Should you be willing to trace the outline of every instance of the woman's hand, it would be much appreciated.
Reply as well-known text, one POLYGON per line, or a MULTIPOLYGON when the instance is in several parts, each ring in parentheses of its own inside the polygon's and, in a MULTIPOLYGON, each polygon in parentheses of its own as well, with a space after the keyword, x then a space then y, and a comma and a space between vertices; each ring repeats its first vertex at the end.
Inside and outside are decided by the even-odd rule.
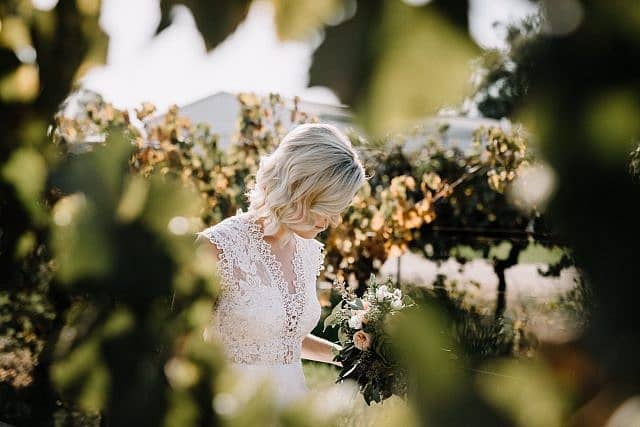
POLYGON ((342 367, 341 363, 333 360, 334 356, 333 350, 341 350, 340 346, 322 338, 309 334, 303 339, 302 346, 302 352, 301 357, 304 359, 327 363, 342 367))

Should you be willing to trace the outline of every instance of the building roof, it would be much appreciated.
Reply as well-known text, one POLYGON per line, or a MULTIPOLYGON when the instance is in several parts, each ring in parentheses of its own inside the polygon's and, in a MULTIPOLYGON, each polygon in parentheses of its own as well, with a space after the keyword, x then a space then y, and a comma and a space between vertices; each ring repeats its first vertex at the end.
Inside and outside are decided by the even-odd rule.
MULTIPOLYGON (((236 95, 228 92, 220 92, 181 107, 180 114, 187 117, 195 123, 208 123, 215 133, 219 135, 219 145, 222 149, 232 143, 232 138, 236 131, 237 122, 240 112, 240 104, 236 95)), ((325 104, 299 100, 298 105, 301 111, 316 117, 323 122, 333 124, 343 129, 351 125, 353 116, 346 106, 325 104)), ((289 112, 294 106, 294 99, 283 98, 285 109, 278 117, 284 126, 292 126, 289 112)))

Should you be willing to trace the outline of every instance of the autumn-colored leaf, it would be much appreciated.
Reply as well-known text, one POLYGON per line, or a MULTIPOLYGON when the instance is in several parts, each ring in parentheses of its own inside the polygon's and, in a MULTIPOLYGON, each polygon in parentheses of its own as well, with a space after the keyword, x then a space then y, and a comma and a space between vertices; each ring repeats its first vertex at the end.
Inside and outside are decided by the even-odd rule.
POLYGON ((384 226, 384 222, 385 222, 384 216, 380 211, 376 211, 374 215, 371 220, 371 229, 374 231, 378 231, 384 226))
POLYGON ((146 118, 152 114, 156 111, 156 106, 150 103, 143 103, 141 107, 139 109, 135 109, 138 120, 142 120, 146 118))
POLYGON ((432 190, 437 191, 440 187, 442 181, 439 175, 435 173, 431 172, 424 174, 422 179, 425 184, 432 190))

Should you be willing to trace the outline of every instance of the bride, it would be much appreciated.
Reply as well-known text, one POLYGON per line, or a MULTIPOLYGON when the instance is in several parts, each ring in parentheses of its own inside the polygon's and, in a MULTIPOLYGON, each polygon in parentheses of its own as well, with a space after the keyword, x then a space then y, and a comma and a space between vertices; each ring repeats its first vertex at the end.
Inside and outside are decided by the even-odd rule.
POLYGON ((332 342, 309 334, 319 320, 321 309, 316 293, 316 281, 323 264, 322 244, 314 239, 318 234, 339 221, 341 212, 347 208, 366 178, 363 166, 346 136, 333 126, 325 124, 305 124, 297 127, 288 134, 273 153, 261 159, 254 188, 248 193, 250 205, 247 212, 238 214, 200 232, 197 241, 209 242, 218 267, 222 287, 215 303, 213 318, 204 335, 205 340, 217 339, 221 342, 232 367, 242 374, 269 378, 277 404, 283 406, 304 395, 307 391, 302 370, 301 358, 333 364, 332 342))

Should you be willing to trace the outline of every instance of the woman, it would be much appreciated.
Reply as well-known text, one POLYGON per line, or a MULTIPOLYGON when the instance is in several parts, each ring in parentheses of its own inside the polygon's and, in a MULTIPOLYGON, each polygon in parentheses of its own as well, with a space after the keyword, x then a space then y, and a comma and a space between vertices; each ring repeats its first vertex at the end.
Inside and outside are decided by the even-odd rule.
POLYGON ((306 124, 297 127, 286 136, 275 151, 261 160, 254 189, 249 193, 249 209, 199 233, 199 239, 210 242, 217 261, 222 284, 211 324, 205 333, 205 340, 217 336, 234 368, 251 375, 265 375, 272 381, 278 404, 282 406, 304 395, 306 390, 300 357, 333 364, 332 343, 309 334, 319 320, 321 310, 316 293, 316 281, 323 264, 322 244, 314 238, 329 226, 338 222, 342 211, 347 208, 365 179, 364 169, 348 139, 335 127, 324 124, 306 124))

